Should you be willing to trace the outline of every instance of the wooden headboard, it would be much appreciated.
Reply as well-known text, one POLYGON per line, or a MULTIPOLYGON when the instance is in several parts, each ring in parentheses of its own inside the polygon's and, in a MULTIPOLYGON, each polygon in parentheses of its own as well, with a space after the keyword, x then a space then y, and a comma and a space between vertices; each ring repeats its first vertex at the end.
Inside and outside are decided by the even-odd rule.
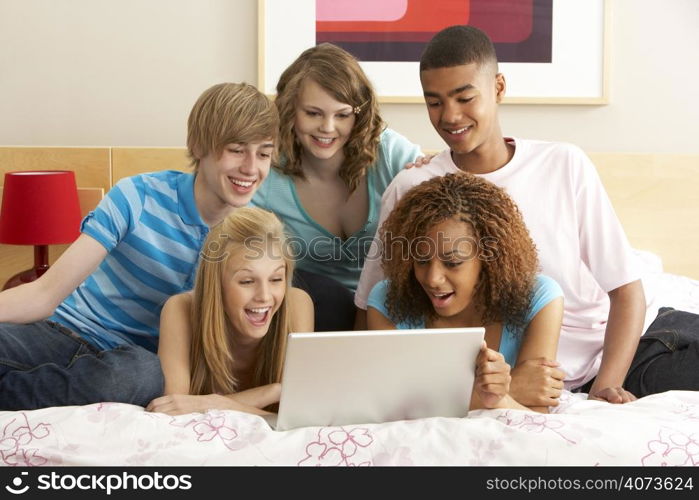
MULTIPOLYGON (((699 280, 699 191, 696 180, 699 176, 699 155, 612 153, 590 153, 633 247, 661 255, 666 272, 685 275, 699 280)), ((62 169, 75 171, 83 213, 87 213, 98 203, 104 193, 121 178, 139 173, 169 169, 188 170, 189 161, 184 148, 106 148, 0 147, 0 175, 13 170, 39 170, 62 169)), ((0 245, 0 287, 11 275, 32 266, 33 252, 31 247, 0 245)), ((54 261, 67 246, 62 245, 50 248, 50 261, 54 261)))

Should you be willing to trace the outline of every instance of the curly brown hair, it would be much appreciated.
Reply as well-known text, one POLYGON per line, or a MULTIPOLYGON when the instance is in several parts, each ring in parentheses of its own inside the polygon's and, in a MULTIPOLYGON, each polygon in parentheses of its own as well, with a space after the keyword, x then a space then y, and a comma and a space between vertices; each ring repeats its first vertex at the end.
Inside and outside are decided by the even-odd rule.
POLYGON ((397 322, 418 323, 425 318, 435 319, 436 314, 427 295, 415 277, 413 267, 416 243, 425 242, 425 237, 435 225, 453 217, 469 224, 478 243, 477 258, 481 259, 481 269, 475 293, 477 302, 483 310, 482 319, 484 325, 506 321, 519 330, 524 324, 538 268, 537 251, 516 205, 504 190, 488 181, 468 173, 460 172, 428 180, 411 189, 403 196, 379 231, 383 246, 382 266, 389 282, 386 302, 390 316, 397 322), (405 255, 406 241, 410 252, 405 255))
POLYGON ((311 79, 319 85, 337 101, 348 104, 354 108, 356 117, 351 136, 344 147, 345 160, 339 172, 340 178, 348 185, 350 193, 354 191, 369 167, 376 163, 381 133, 385 127, 379 113, 378 101, 372 85, 354 57, 341 48, 329 43, 323 43, 306 50, 283 72, 278 82, 275 103, 279 112, 281 124, 279 139, 281 161, 274 166, 287 175, 305 178, 301 165, 302 148, 297 139, 294 128, 298 97, 303 84, 307 79, 311 79))

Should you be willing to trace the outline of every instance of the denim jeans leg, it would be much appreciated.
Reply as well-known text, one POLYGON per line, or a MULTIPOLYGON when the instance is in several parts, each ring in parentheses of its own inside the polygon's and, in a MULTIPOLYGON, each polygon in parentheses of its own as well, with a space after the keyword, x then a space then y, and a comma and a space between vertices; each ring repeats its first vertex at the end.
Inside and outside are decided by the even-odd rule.
POLYGON ((65 327, 49 321, 42 321, 26 325, 0 324, 0 409, 7 410, 34 409, 52 406, 79 405, 105 401, 125 402, 143 406, 163 392, 163 378, 159 361, 156 355, 138 346, 125 346, 101 352, 65 327))
POLYGON ((670 308, 661 308, 657 317, 640 340, 638 348, 625 382, 625 388, 638 397, 673 390, 699 390, 699 315, 670 308))

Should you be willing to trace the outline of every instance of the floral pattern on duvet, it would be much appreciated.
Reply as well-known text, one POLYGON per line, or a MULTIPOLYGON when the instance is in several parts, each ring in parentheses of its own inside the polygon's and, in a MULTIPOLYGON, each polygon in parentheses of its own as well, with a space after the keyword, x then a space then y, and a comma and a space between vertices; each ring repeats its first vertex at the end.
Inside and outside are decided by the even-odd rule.
POLYGON ((47 423, 30 424, 26 412, 17 412, 14 417, 2 422, 2 435, 0 441, 0 456, 4 464, 8 466, 39 466, 47 464, 48 459, 39 453, 41 446, 40 441, 48 437, 51 432, 51 425, 47 423))

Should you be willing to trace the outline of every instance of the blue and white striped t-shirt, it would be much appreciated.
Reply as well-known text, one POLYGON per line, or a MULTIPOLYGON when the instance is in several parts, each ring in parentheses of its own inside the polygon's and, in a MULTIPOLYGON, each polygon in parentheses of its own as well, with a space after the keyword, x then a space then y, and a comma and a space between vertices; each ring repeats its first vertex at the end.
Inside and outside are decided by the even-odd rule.
POLYGON ((137 344, 153 351, 157 349, 159 317, 162 307, 169 296, 192 289, 200 251, 209 230, 198 213, 194 198, 194 175, 175 171, 164 171, 134 176, 120 180, 107 194, 97 207, 82 222, 81 231, 97 240, 107 249, 108 254, 96 270, 69 296, 59 305, 51 319, 66 326, 100 349, 109 349, 122 344, 137 344))

